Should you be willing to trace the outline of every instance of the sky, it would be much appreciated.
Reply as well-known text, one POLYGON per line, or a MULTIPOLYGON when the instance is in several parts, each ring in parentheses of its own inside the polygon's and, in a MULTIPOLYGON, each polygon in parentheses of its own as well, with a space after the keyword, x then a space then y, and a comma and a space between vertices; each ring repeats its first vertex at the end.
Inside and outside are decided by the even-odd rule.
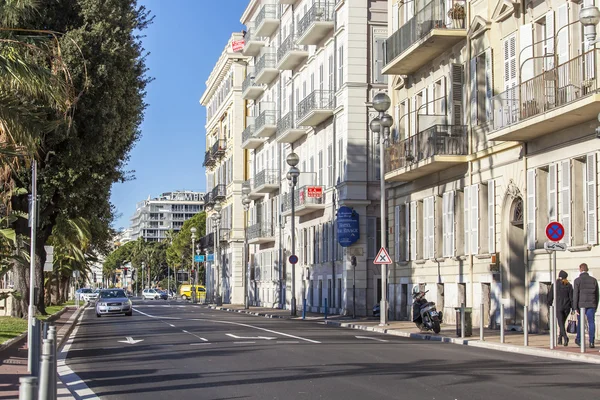
POLYGON ((232 33, 243 29, 240 19, 247 5, 248 0, 139 0, 139 4, 146 6, 155 16, 153 24, 144 32, 143 46, 150 54, 146 61, 150 76, 155 79, 147 88, 147 107, 141 129, 142 136, 131 153, 129 163, 124 170, 133 172, 134 180, 113 185, 111 201, 116 208, 117 217, 113 225, 115 229, 128 227, 137 202, 169 191, 182 190, 206 191, 203 163, 205 150, 205 109, 198 103, 206 87, 206 81, 232 33))

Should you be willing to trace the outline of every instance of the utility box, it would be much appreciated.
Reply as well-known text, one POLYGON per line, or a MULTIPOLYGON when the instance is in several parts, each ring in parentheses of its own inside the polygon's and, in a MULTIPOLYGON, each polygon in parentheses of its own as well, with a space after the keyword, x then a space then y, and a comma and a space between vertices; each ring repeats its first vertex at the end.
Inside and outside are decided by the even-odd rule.
POLYGON ((469 337, 472 336, 472 308, 470 307, 460 308, 462 307, 455 307, 456 315, 456 333, 457 337, 461 337, 461 310, 464 310, 465 316, 464 321, 465 319, 465 337, 469 337))

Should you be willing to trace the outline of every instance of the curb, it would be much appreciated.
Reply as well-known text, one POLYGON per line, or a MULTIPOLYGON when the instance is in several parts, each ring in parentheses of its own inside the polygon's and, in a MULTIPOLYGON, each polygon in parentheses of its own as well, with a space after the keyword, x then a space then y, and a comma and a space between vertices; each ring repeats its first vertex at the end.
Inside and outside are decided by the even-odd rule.
POLYGON ((56 348, 60 349, 68 338, 75 326, 77 321, 85 309, 87 307, 85 306, 77 308, 67 322, 61 328, 57 333, 58 340, 56 348))
MULTIPOLYGON (((429 334, 414 333, 385 328, 369 326, 332 320, 323 320, 323 324, 344 328, 367 331, 414 339, 432 341, 473 347, 540 357, 595 364, 600 364, 600 357, 587 355, 588 354, 558 352, 546 349, 513 345, 499 344, 482 341, 448 337, 429 334)), ((209 305, 208 308, 221 311, 234 312, 268 318, 274 318, 290 320, 295 319, 303 320, 300 318, 292 318, 289 316, 283 316, 258 312, 254 312, 243 309, 235 309, 224 307, 209 305)))

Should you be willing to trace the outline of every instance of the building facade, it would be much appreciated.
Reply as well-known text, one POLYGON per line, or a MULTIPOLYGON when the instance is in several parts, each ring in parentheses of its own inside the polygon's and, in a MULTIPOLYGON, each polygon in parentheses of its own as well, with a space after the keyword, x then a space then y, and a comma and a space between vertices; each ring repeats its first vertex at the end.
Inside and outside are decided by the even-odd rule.
POLYGON ((390 317, 403 320, 410 317, 411 291, 416 284, 429 291, 428 298, 445 311, 445 322, 454 322, 454 307, 472 307, 475 325, 482 317, 485 326, 496 327, 500 325, 500 306, 504 305, 507 327, 520 330, 527 305, 531 331, 548 330, 547 296, 552 283, 551 254, 544 249, 546 224, 557 220, 565 226, 567 251, 557 253, 558 270, 568 271, 570 280, 577 278, 579 263, 587 262, 594 276, 598 257, 597 158, 600 143, 594 132, 599 105, 598 52, 584 37, 579 12, 586 2, 555 1, 524 3, 486 0, 465 2, 436 0, 429 2, 389 1, 389 26, 383 72, 387 75, 395 125, 385 159, 388 208, 388 244, 395 262, 390 273, 389 291, 390 317))
POLYGON ((131 225, 127 233, 127 240, 136 240, 141 237, 148 242, 159 242, 169 238, 168 231, 178 232, 186 221, 198 213, 204 211, 204 193, 187 191, 175 191, 164 193, 153 199, 149 198, 137 204, 135 213, 131 218, 131 225))
POLYGON ((243 208, 241 201, 241 188, 244 177, 245 154, 242 148, 242 136, 245 108, 241 93, 246 66, 246 57, 232 50, 235 43, 243 39, 243 33, 233 33, 229 40, 206 83, 206 89, 199 103, 206 108, 206 151, 203 165, 206 169, 206 178, 207 192, 204 198, 207 209, 206 236, 201 239, 201 246, 208 253, 212 253, 215 260, 207 263, 206 285, 208 298, 215 300, 218 294, 224 303, 244 303, 244 277, 243 258, 244 231, 243 208), (217 203, 221 206, 218 239, 214 240, 217 232, 213 223, 216 212, 214 207, 217 203))
POLYGON ((296 304, 300 310, 304 298, 310 311, 324 312, 326 304, 331 312, 367 314, 380 299, 380 269, 372 263, 379 247, 379 163, 376 138, 368 133, 369 110, 366 105, 375 93, 386 88, 387 79, 381 72, 383 65, 383 42, 386 36, 387 2, 351 0, 340 1, 290 0, 273 2, 251 0, 240 21, 246 26, 242 54, 249 57, 241 94, 246 103, 246 121, 241 144, 247 152, 245 185, 250 187, 251 205, 247 217, 250 252, 250 303, 263 306, 290 308, 294 279, 296 304), (336 210, 343 205, 351 207, 360 215, 360 238, 351 248, 343 249, 337 243, 336 210), (300 175, 293 191, 287 178, 286 157, 293 152, 298 155, 300 175), (291 211, 292 195, 295 203, 295 232, 291 230, 291 211), (294 277, 288 257, 294 253, 298 256, 294 277), (353 268, 349 260, 352 255, 357 256, 357 267, 353 268), (292 234, 295 238, 295 249, 292 249, 292 234))

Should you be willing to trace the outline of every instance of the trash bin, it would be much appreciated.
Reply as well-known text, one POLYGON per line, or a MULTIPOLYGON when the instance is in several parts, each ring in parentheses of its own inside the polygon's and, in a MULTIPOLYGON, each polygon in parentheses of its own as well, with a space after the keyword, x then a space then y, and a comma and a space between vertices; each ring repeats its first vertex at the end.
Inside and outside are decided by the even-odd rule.
MULTIPOLYGON (((465 317, 465 337, 469 337, 472 336, 472 307, 464 307, 465 317)), ((461 307, 455 307, 456 315, 456 331, 457 337, 461 337, 461 307)))

